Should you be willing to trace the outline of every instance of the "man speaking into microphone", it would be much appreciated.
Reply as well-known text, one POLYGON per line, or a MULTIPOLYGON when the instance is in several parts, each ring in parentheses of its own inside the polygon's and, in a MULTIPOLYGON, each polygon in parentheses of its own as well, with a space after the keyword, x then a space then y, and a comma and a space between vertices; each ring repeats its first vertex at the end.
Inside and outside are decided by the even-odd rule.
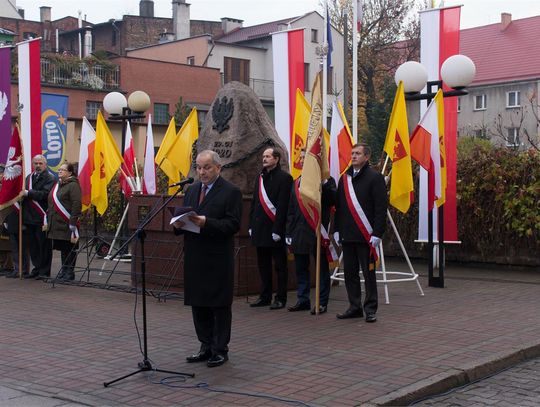
POLYGON ((230 340, 231 332, 234 271, 234 236, 240 228, 242 204, 241 190, 220 176, 221 164, 219 154, 210 150, 204 150, 196 157, 196 168, 199 180, 187 189, 184 199, 184 206, 196 211, 196 215, 189 216, 189 220, 201 229, 199 233, 183 230, 185 223, 178 221, 174 222, 175 234, 184 234, 184 304, 192 306, 192 313, 196 334, 201 344, 199 352, 186 358, 188 363, 201 362, 206 361, 208 367, 220 366, 228 360, 228 344, 230 340))

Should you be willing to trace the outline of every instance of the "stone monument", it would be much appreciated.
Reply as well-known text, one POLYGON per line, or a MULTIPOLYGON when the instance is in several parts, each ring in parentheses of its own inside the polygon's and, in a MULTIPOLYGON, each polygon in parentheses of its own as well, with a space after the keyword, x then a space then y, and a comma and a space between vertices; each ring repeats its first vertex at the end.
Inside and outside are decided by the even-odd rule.
MULTIPOLYGON (((222 160, 223 164, 221 173, 223 177, 239 187, 244 196, 252 194, 255 180, 257 175, 262 169, 262 152, 269 147, 278 147, 282 154, 281 165, 284 170, 288 170, 288 156, 284 145, 280 139, 271 121, 257 96, 251 88, 239 82, 233 81, 223 86, 218 93, 207 115, 204 127, 199 136, 196 146, 196 151, 212 150, 218 153, 222 160)), ((196 177, 196 172, 192 170, 192 176, 196 177)))

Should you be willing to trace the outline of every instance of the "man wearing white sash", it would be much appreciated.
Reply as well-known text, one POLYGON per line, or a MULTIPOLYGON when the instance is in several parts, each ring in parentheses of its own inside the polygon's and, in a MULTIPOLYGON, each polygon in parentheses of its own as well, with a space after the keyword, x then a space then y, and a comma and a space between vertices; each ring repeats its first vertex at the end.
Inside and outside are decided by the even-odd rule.
POLYGON ((46 226, 47 198, 55 182, 54 176, 47 169, 47 159, 42 155, 35 155, 32 160, 33 172, 26 177, 26 188, 23 192, 24 196, 22 203, 23 219, 24 229, 23 236, 25 240, 25 244, 28 249, 33 268, 29 275, 25 276, 31 278, 47 278, 50 274, 52 255, 51 242, 47 239, 46 226))
POLYGON ((58 170, 59 180, 55 185, 49 196, 48 223, 49 227, 48 236, 52 241, 54 249, 61 252, 62 267, 56 278, 66 280, 75 280, 74 269, 76 263, 79 234, 78 228, 82 205, 81 202, 82 197, 81 190, 78 180, 74 172, 74 166, 70 163, 63 163, 58 170))
POLYGON ((249 221, 249 231, 253 244, 257 249, 257 259, 261 283, 261 290, 259 298, 249 305, 253 307, 269 306, 272 310, 284 308, 287 301, 287 258, 285 242, 285 230, 292 180, 291 175, 283 171, 280 167, 281 153, 275 148, 268 148, 263 153, 262 159, 263 169, 256 179, 251 206, 249 221), (277 278, 277 289, 275 298, 272 304, 272 259, 274 262, 277 278))
POLYGON ((375 267, 370 270, 370 264, 374 264, 378 257, 377 248, 381 242, 386 223, 387 199, 386 186, 383 175, 370 167, 369 162, 371 150, 367 144, 359 143, 352 147, 352 164, 342 176, 339 181, 337 193, 335 221, 335 229, 338 233, 338 239, 343 249, 344 274, 349 303, 348 310, 337 315, 337 319, 359 318, 365 314, 367 322, 375 322, 378 303, 377 287, 375 267), (365 282, 365 299, 362 305, 361 296, 361 288, 359 272, 361 266, 365 282))

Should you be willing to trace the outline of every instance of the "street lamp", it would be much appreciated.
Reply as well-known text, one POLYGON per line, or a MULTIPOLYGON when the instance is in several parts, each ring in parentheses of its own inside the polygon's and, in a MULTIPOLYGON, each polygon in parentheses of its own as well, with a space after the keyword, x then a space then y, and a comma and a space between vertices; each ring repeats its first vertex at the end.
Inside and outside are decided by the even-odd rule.
MULTIPOLYGON (((135 119, 142 119, 146 117, 144 113, 148 110, 151 104, 149 96, 145 92, 137 90, 131 93, 127 99, 121 92, 111 92, 106 95, 103 100, 103 107, 109 114, 109 120, 118 121, 122 121, 121 153, 124 154, 127 123, 131 125, 131 121, 135 119)), ((124 207, 122 198, 122 208, 124 207)))
MULTIPOLYGON (((129 123, 131 128, 131 121, 135 119, 145 119, 145 113, 150 107, 151 103, 150 98, 147 93, 139 90, 131 93, 127 99, 121 92, 111 92, 106 95, 103 100, 103 107, 109 114, 109 120, 116 121, 122 121, 121 146, 121 153, 123 156, 125 148, 127 124, 129 123)), ((125 226, 123 222, 126 214, 126 209, 125 200, 121 191, 120 193, 120 204, 122 216, 121 225, 122 237, 124 236, 125 226)), ((140 183, 137 176, 133 185, 135 186, 133 193, 140 193, 140 183)))
MULTIPOLYGON (((467 95, 466 87, 471 83, 474 78, 476 71, 475 65, 471 59, 464 55, 458 54, 450 57, 444 61, 440 70, 441 80, 429 81, 427 71, 424 66, 417 62, 411 61, 406 62, 397 69, 395 75, 395 81, 397 85, 402 80, 404 87, 405 95, 405 99, 410 101, 421 100, 426 100, 428 105, 435 96, 437 91, 443 88, 443 83, 450 89, 443 92, 443 97, 451 97, 467 95), (421 92, 426 86, 426 94, 421 92)), ((428 220, 428 248, 429 254, 428 277, 428 285, 432 287, 444 287, 444 239, 443 204, 438 209, 438 221, 439 251, 438 255, 439 273, 439 277, 433 277, 434 260, 433 223, 433 215, 429 211, 428 220)))

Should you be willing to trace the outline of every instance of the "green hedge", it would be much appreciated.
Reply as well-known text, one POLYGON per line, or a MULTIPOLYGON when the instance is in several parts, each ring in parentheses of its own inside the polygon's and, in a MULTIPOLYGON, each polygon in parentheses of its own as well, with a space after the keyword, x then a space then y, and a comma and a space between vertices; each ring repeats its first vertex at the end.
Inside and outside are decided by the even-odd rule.
MULTIPOLYGON (((447 245, 447 260, 488 262, 521 265, 540 265, 540 154, 534 150, 523 152, 493 146, 489 142, 472 138, 460 138, 458 145, 457 199, 458 211, 458 237, 462 243, 456 246, 447 245)), ((417 234, 417 209, 416 204, 405 216, 392 209, 393 217, 409 253, 415 256, 427 257, 426 249, 413 242, 417 234)), ((388 229, 389 237, 392 241, 391 252, 397 254, 398 247, 392 232, 388 229)))

